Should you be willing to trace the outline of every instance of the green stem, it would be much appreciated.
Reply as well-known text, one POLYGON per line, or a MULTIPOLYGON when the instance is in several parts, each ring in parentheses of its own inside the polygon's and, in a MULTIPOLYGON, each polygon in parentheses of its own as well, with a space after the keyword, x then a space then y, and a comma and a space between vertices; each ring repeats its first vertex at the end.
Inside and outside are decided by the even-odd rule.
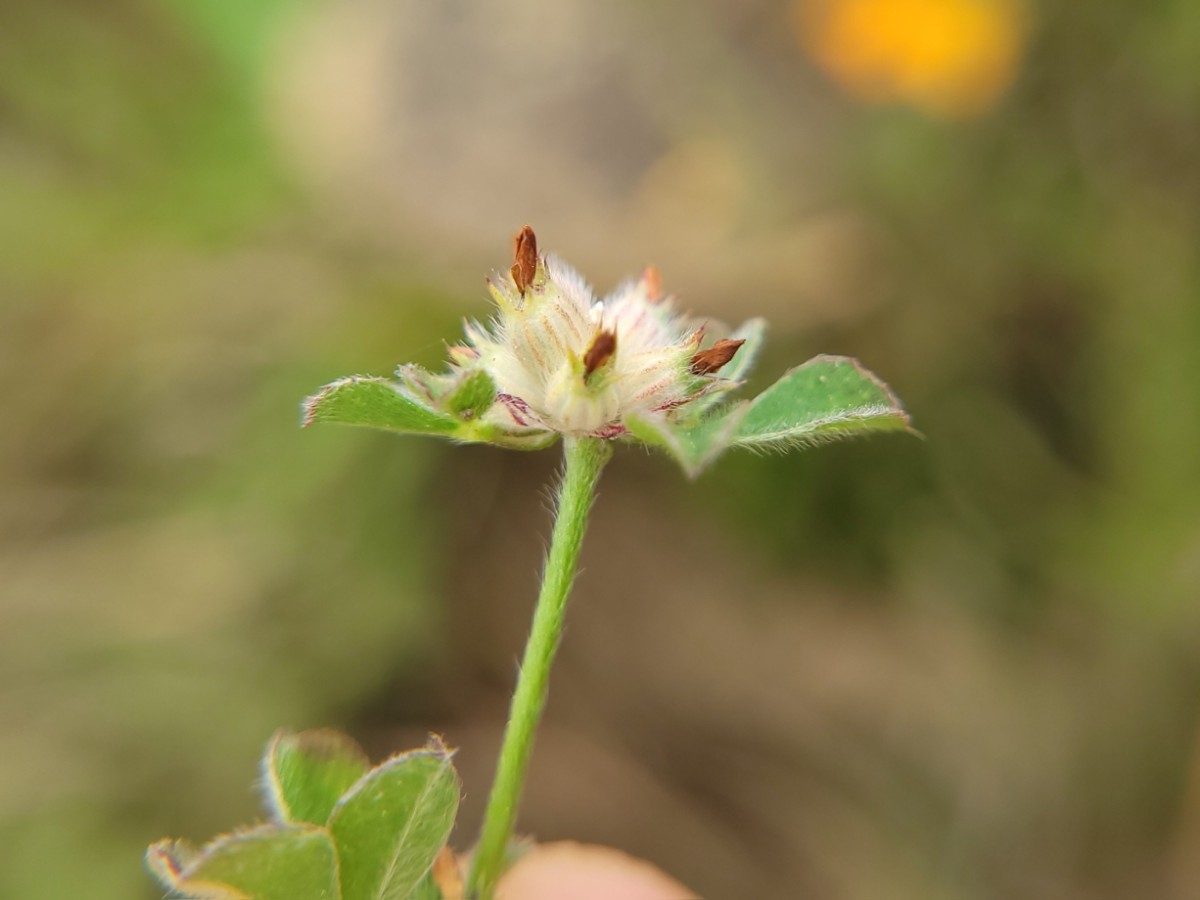
POLYGON ((503 870, 537 728, 546 702, 551 665, 561 637, 567 600, 575 573, 589 513, 599 476, 612 451, 607 443, 595 438, 565 438, 564 443, 564 469, 557 496, 557 513, 540 593, 513 697, 496 773, 469 881, 468 896, 482 900, 490 900, 503 870))

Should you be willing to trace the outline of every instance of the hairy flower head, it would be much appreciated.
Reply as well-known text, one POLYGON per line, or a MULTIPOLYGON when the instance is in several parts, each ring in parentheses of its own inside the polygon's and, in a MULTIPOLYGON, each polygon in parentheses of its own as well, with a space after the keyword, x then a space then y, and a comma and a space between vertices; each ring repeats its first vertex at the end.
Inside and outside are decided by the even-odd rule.
POLYGON ((724 340, 701 352, 705 326, 678 312, 673 298, 663 294, 657 272, 652 268, 599 301, 579 273, 556 257, 539 255, 533 230, 527 226, 517 235, 511 272, 494 276, 487 283, 498 310, 489 324, 467 323, 465 344, 451 348, 452 365, 460 377, 474 370, 486 371, 496 386, 496 403, 487 415, 491 423, 506 429, 613 438, 626 433, 625 420, 630 414, 672 416, 693 400, 737 385, 717 374, 743 342, 724 340))

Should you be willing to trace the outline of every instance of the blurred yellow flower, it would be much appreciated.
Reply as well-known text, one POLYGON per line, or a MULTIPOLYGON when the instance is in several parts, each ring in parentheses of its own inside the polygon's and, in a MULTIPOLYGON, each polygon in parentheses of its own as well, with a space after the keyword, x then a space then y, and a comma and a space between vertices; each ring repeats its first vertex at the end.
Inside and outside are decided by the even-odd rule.
POLYGON ((986 111, 1013 81, 1024 36, 1024 23, 1019 0, 795 0, 796 20, 801 41, 817 63, 850 92, 871 102, 905 101, 933 114, 945 116, 972 116, 986 111))

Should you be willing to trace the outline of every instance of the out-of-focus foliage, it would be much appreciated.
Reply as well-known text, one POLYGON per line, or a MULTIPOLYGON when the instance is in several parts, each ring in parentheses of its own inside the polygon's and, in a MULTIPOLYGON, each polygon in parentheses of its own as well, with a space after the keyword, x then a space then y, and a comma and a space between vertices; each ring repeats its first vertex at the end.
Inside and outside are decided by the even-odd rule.
MULTIPOLYGON (((607 471, 523 820, 537 835, 608 842, 648 857, 709 896, 1187 898, 1200 891, 1200 752, 1197 748, 1200 552, 1200 8, 1189 2, 1025 5, 1001 60, 996 30, 943 45, 982 54, 942 69, 887 31, 889 77, 936 85, 943 107, 893 86, 865 105, 784 0, 630 3, 238 2, 231 0, 48 0, 0 6, 0 896, 159 897, 139 867, 142 847, 168 833, 200 838, 254 814, 246 766, 277 726, 347 725, 382 756, 435 728, 461 748, 465 824, 478 812, 534 584, 549 458, 434 445, 345 430, 298 432, 296 398, 348 370, 386 376, 401 359, 436 365, 461 316, 486 310, 481 272, 506 261, 508 235, 525 222, 605 287, 653 261, 692 309, 731 320, 764 314, 773 325, 761 373, 822 351, 858 356, 901 394, 927 441, 882 440, 778 458, 726 459, 690 487, 666 464, 628 453, 607 471)), ((950 16, 968 0, 907 5, 950 16)))

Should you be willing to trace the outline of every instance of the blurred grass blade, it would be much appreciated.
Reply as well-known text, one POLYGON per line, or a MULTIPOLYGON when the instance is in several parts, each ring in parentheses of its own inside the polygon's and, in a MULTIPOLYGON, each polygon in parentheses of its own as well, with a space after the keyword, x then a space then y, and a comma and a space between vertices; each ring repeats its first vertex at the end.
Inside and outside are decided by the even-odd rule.
POLYGON ((328 823, 340 856, 343 900, 404 900, 412 895, 431 870, 453 827, 459 799, 459 781, 451 762, 451 753, 436 740, 430 747, 394 757, 367 773, 338 803, 328 823))
POLYGON ((781 449, 877 431, 910 430, 909 418, 898 400, 885 383, 852 358, 821 355, 790 371, 752 401, 733 438, 733 444, 745 446, 781 449))
POLYGON ((332 730, 296 732, 280 731, 271 739, 263 760, 263 778, 267 802, 274 819, 282 824, 303 822, 324 826, 340 797, 370 769, 369 760, 357 743, 347 736, 332 730))
POLYGON ((208 845, 196 856, 188 856, 177 842, 164 841, 151 846, 147 853, 147 866, 171 892, 192 900, 340 900, 337 858, 332 839, 326 830, 312 826, 290 827, 267 825, 252 830, 220 837, 208 845))
POLYGON ((304 401, 302 425, 306 427, 317 422, 332 422, 369 427, 404 433, 454 436, 461 423, 454 418, 434 410, 406 392, 396 383, 383 378, 364 376, 352 376, 332 382, 304 401))
POLYGON ((665 450, 681 467, 689 478, 694 478, 728 447, 750 404, 742 403, 722 408, 694 425, 680 426, 661 416, 643 415, 631 415, 626 418, 625 425, 633 436, 652 446, 665 450))

